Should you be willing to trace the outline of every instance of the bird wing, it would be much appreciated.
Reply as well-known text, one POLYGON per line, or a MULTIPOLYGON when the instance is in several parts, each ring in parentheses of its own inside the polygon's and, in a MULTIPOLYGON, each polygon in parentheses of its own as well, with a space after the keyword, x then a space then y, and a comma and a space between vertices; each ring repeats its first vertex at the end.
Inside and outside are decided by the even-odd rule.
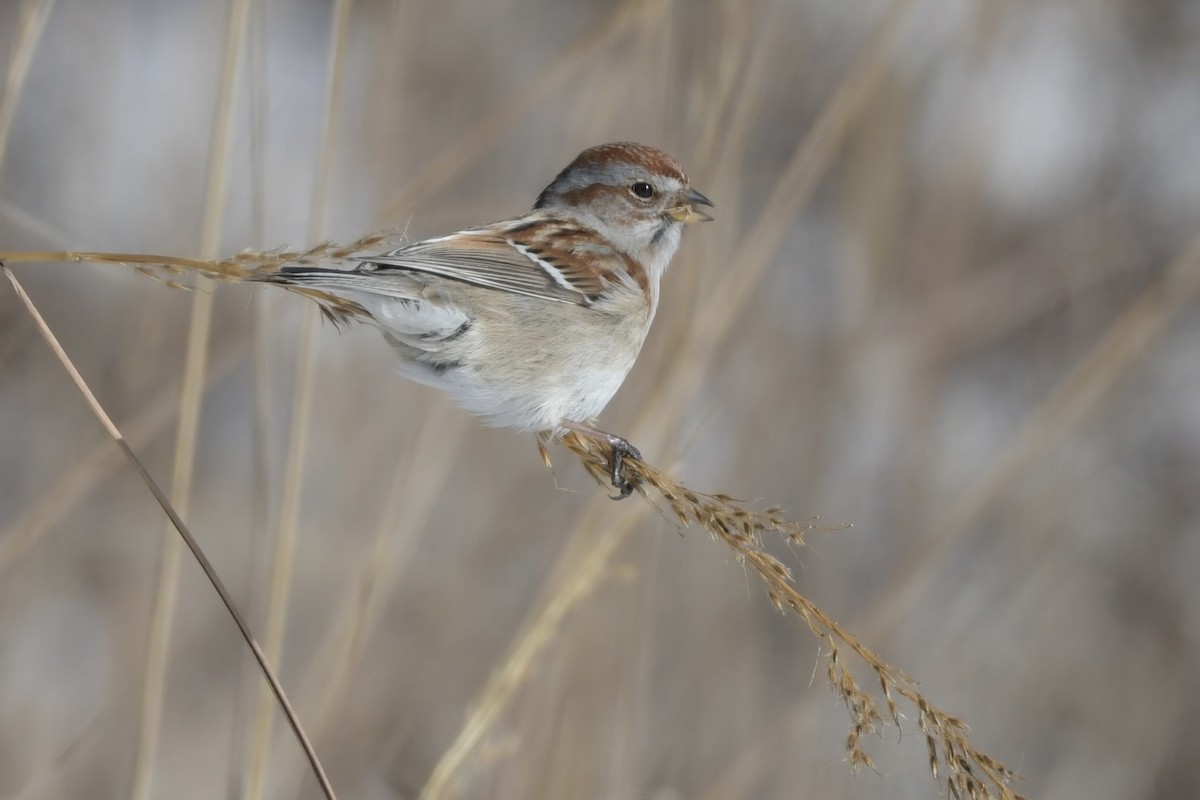
POLYGON ((544 224, 540 222, 517 222, 467 230, 447 236, 422 241, 381 255, 357 258, 363 265, 360 270, 382 274, 388 271, 430 274, 479 286, 551 301, 589 306, 614 284, 633 284, 629 274, 629 259, 601 240, 598 235, 575 224, 544 224))

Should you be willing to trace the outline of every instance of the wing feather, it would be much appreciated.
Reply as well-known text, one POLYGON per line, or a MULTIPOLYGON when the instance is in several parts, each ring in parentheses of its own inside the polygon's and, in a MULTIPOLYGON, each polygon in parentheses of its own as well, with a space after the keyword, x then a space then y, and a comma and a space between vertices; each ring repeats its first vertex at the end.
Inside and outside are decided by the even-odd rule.
POLYGON ((448 236, 423 241, 377 256, 359 258, 365 268, 381 272, 393 270, 430 274, 479 286, 557 302, 590 305, 614 284, 627 284, 626 260, 618 251, 599 240, 596 234, 573 224, 500 225, 468 230, 448 236))

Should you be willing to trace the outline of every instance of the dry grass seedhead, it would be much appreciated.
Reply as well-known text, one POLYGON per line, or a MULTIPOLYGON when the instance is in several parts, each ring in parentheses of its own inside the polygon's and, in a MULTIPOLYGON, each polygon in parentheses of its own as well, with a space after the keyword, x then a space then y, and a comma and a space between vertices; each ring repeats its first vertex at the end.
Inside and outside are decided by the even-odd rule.
MULTIPOLYGON (((398 247, 403 240, 403 234, 395 231, 380 231, 363 237, 350 244, 325 242, 307 250, 299 251, 282 248, 266 251, 245 251, 229 258, 209 260, 150 254, 86 252, 82 251, 42 252, 0 252, 0 261, 5 263, 82 262, 112 264, 128 266, 172 288, 190 290, 200 288, 189 280, 207 278, 217 282, 236 283, 262 280, 286 266, 334 265, 356 255, 364 255, 398 247)), ((318 290, 288 286, 289 290, 303 295, 316 302, 323 316, 339 328, 369 318, 358 304, 318 290)))
POLYGON ((153 254, 74 251, 50 252, 0 252, 0 259, 7 264, 26 263, 83 262, 133 266, 139 272, 177 288, 190 289, 196 287, 182 279, 199 275, 219 282, 236 283, 259 279, 286 266, 306 266, 337 263, 351 257, 398 247, 403 240, 403 234, 396 231, 383 231, 367 235, 349 244, 326 242, 306 250, 290 250, 284 247, 266 251, 247 250, 226 259, 201 259, 153 254))
MULTIPOLYGON (((707 529, 716 536, 745 542, 749 545, 760 546, 763 533, 778 535, 795 544, 804 544, 803 533, 814 529, 813 525, 799 523, 788 519, 780 507, 770 507, 763 510, 750 509, 742 500, 723 493, 711 494, 698 492, 680 483, 666 473, 643 460, 625 456, 624 461, 627 477, 635 490, 651 501, 660 498, 666 503, 670 516, 682 526, 696 525, 707 529)), ((563 444, 579 457, 585 469, 599 482, 606 483, 610 476, 611 447, 608 443, 571 431, 563 439, 563 444)), ((790 579, 790 572, 778 561, 771 569, 790 579)), ((543 447, 543 458, 549 463, 547 454, 543 447)))
MULTIPOLYGON (((846 742, 847 760, 854 769, 875 767, 862 741, 870 734, 881 735, 886 723, 902 726, 897 695, 914 707, 929 750, 929 767, 935 780, 944 780, 948 792, 955 798, 1017 800, 1021 797, 1010 788, 1016 773, 970 744, 968 727, 961 720, 933 706, 918 689, 916 682, 885 662, 795 588, 792 572, 784 563, 764 550, 764 536, 782 536, 788 543, 803 544, 803 534, 815 526, 792 521, 777 506, 757 511, 731 495, 695 491, 647 462, 626 456, 624 462, 627 477, 636 491, 653 504, 665 503, 671 519, 684 527, 699 526, 730 547, 737 562, 751 569, 763 582, 770 601, 782 611, 796 614, 829 652, 826 676, 831 688, 845 703, 852 722, 846 742), (842 650, 847 647, 873 671, 879 683, 882 702, 863 687, 843 658, 842 650)), ((602 485, 606 485, 610 475, 611 446, 607 442, 570 432, 563 439, 563 444, 580 459, 586 471, 602 485)))

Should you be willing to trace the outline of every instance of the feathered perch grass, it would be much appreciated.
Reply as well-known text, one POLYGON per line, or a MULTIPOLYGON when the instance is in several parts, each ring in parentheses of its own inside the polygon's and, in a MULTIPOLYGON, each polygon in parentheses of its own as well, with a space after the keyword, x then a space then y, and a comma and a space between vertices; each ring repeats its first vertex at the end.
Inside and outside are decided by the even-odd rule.
MULTIPOLYGON (((813 527, 788 519, 779 506, 757 510, 729 494, 696 492, 646 461, 625 457, 626 473, 635 490, 654 505, 664 504, 669 515, 683 527, 700 526, 732 549, 737 562, 749 568, 763 581, 769 599, 779 610, 796 613, 830 653, 826 673, 831 689, 845 701, 852 723, 846 742, 847 759, 854 768, 875 768, 863 741, 868 734, 879 734, 888 722, 900 727, 902 714, 897 697, 909 702, 918 711, 918 724, 926 738, 930 769, 935 779, 944 778, 951 795, 976 800, 996 797, 1011 800, 1021 797, 1010 788, 1016 773, 970 744, 966 723, 934 706, 918 691, 916 682, 881 659, 795 588, 791 569, 764 549, 764 537, 776 536, 792 544, 803 544, 803 535, 813 527), (879 683, 883 703, 863 688, 841 654, 843 645, 860 658, 874 674, 879 683)), ((562 443, 578 457, 587 471, 603 486, 606 482, 612 455, 605 443, 571 432, 562 443)))
MULTIPOLYGON (((869 734, 881 735, 888 723, 901 727, 901 699, 915 708, 919 728, 925 737, 931 774, 956 798, 1022 800, 1012 788, 1016 773, 971 744, 968 727, 962 720, 936 707, 918 689, 918 683, 887 663, 796 589, 791 568, 765 550, 764 541, 772 537, 800 546, 812 525, 790 520, 779 506, 757 509, 729 494, 695 491, 643 459, 624 456, 626 475, 634 490, 680 527, 700 527, 731 548, 736 561, 761 578, 770 601, 782 611, 796 614, 828 652, 827 680, 832 690, 845 702, 851 721, 845 745, 848 761, 854 769, 875 767, 864 741, 869 734), (879 695, 866 691, 842 654, 845 648, 858 657, 874 675, 879 685, 879 695)), ((337 261, 364 250, 376 249, 399 235, 385 232, 364 237, 349 245, 326 243, 304 251, 247 251, 228 259, 214 261, 141 254, 88 252, 0 253, 0 262, 83 262, 125 264, 176 288, 191 288, 186 277, 200 275, 222 282, 240 283, 273 272, 282 266, 337 261)), ((577 457, 586 471, 603 486, 608 482, 614 455, 610 443, 572 431, 564 436, 561 443, 577 457)), ((354 304, 317 290, 295 290, 316 301, 327 318, 339 326, 365 314, 354 304)), ((542 439, 537 443, 549 467, 551 457, 542 439)))
MULTIPOLYGON (((228 259, 208 260, 159 255, 78 251, 42 252, 0 252, 0 261, 6 264, 27 263, 81 262, 126 265, 173 288, 190 289, 196 288, 187 279, 202 276, 218 282, 239 283, 274 272, 285 265, 301 266, 342 261, 349 256, 366 251, 382 249, 385 242, 396 241, 398 247, 404 234, 386 231, 362 237, 348 246, 327 242, 303 251, 281 248, 269 251, 245 251, 228 259)), ((316 301, 324 315, 334 323, 340 325, 364 313, 356 304, 321 291, 298 287, 286 287, 291 291, 307 296, 316 301)))

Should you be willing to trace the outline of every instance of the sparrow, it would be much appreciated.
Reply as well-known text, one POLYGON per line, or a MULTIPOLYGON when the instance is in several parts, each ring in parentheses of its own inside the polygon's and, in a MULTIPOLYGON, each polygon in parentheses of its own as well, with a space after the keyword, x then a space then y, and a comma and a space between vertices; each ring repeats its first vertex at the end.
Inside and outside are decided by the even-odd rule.
POLYGON ((622 459, 642 455, 628 440, 597 429, 594 421, 619 388, 639 354, 658 308, 661 279, 679 246, 685 225, 713 219, 700 208, 714 203, 693 187, 677 161, 663 151, 641 144, 618 141, 585 149, 544 188, 528 214, 369 255, 348 255, 337 268, 292 265, 252 278, 306 294, 336 321, 364 321, 377 327, 399 355, 399 371, 409 379, 444 391, 456 404, 491 425, 558 438, 570 431, 608 443, 611 452, 609 476, 621 499, 632 493, 622 459))

